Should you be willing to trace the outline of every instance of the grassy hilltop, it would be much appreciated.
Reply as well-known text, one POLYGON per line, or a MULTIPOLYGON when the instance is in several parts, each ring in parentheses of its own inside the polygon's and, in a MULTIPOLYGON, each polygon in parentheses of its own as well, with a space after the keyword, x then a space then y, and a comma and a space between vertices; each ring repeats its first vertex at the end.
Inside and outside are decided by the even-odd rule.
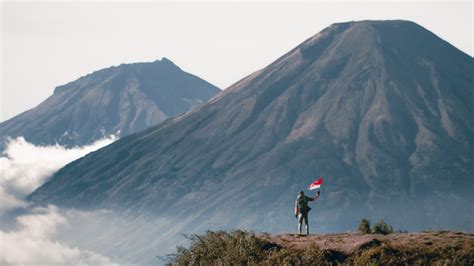
POLYGON ((176 253, 169 256, 169 263, 176 265, 249 265, 257 264, 270 265, 355 265, 402 265, 406 264, 415 265, 474 265, 474 234, 446 231, 429 231, 414 233, 395 233, 386 235, 378 234, 364 234, 354 232, 303 236, 292 234, 272 235, 264 233, 260 234, 246 231, 237 230, 231 232, 219 231, 215 232, 209 231, 203 235, 191 235, 187 236, 191 242, 190 248, 178 247, 176 253))

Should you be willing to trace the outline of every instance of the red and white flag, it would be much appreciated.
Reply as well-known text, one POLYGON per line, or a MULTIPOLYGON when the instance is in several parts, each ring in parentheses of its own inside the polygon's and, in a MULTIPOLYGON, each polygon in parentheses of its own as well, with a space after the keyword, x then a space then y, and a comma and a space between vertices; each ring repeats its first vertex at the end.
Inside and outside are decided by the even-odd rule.
POLYGON ((321 187, 319 186, 321 186, 323 182, 323 178, 321 176, 320 178, 309 185, 308 189, 311 190, 317 189, 321 187))

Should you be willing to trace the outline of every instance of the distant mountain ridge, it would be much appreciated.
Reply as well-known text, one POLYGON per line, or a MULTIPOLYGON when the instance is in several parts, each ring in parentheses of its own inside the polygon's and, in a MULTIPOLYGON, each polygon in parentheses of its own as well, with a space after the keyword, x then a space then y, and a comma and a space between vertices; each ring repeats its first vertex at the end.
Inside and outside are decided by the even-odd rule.
POLYGON ((170 227, 176 233, 193 227, 193 232, 216 228, 244 228, 274 232, 295 231, 293 206, 296 195, 318 176, 326 177, 320 199, 314 204, 310 217, 319 232, 351 230, 360 218, 384 219, 397 228, 412 230, 448 228, 458 230, 474 230, 474 195, 471 191, 474 185, 474 59, 415 23, 404 21, 362 21, 334 24, 304 42, 263 69, 245 77, 203 105, 185 114, 138 134, 132 135, 68 165, 55 174, 51 180, 33 193, 29 199, 37 203, 50 203, 79 208, 110 208, 127 212, 150 213, 172 220, 170 227))
POLYGON ((0 138, 22 136, 32 143, 44 145, 57 143, 68 146, 83 145, 90 143, 106 135, 113 134, 124 136, 141 131, 157 124, 168 118, 181 114, 206 101, 219 92, 218 88, 199 78, 183 71, 167 58, 149 63, 143 63, 125 64, 96 71, 67 84, 55 88, 54 94, 36 107, 0 124, 0 138))

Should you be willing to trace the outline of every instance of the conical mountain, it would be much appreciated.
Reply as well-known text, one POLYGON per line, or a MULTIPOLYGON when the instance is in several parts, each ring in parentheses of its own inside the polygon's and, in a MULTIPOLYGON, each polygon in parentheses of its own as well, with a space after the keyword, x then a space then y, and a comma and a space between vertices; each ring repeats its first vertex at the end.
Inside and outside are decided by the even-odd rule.
POLYGON ((149 63, 123 64, 119 66, 100 70, 55 89, 54 94, 36 107, 0 124, 0 138, 23 136, 29 141, 35 144, 53 144, 58 143, 62 145, 71 146, 88 144, 106 135, 113 134, 124 136, 141 131, 157 124, 168 118, 179 115, 204 102, 219 92, 218 88, 199 78, 183 71, 170 60, 164 59, 149 63))
POLYGON ((398 228, 410 230, 436 228, 473 230, 474 218, 473 195, 471 191, 474 186, 474 59, 415 23, 404 21, 362 21, 334 24, 318 33, 265 68, 242 79, 195 110, 146 131, 123 139, 64 167, 48 182, 31 195, 32 201, 85 208, 108 208, 150 213, 171 219, 181 226, 191 225, 195 229, 232 228, 236 227, 270 231, 294 230, 293 206, 296 195, 319 176, 326 177, 319 202, 314 204, 310 217, 318 231, 353 230, 361 217, 383 218, 398 228))

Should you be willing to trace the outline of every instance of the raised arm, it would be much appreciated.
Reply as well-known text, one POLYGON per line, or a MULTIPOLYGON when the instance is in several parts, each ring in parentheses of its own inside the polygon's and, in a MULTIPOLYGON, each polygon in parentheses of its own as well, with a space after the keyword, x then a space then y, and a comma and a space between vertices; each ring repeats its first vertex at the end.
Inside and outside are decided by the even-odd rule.
POLYGON ((313 197, 312 198, 313 201, 319 198, 320 194, 320 191, 318 190, 317 194, 313 197))

